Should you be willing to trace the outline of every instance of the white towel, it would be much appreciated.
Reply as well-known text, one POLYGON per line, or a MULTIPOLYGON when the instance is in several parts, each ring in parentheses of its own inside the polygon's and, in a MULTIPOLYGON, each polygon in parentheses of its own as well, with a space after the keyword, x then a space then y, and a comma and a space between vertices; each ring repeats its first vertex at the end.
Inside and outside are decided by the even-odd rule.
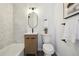
POLYGON ((73 43, 75 43, 77 36, 76 38, 77 34, 77 30, 78 20, 74 20, 76 19, 72 20, 67 20, 64 31, 64 39, 69 40, 73 43))

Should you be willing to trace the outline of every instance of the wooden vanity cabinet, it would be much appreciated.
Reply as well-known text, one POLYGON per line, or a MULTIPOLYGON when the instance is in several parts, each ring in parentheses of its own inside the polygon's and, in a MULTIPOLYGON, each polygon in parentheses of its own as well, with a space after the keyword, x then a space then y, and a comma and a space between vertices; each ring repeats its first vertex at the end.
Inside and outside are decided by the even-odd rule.
POLYGON ((27 34, 29 35, 24 35, 25 40, 23 41, 25 41, 24 46, 25 44, 24 53, 25 55, 30 54, 32 54, 37 55, 38 47, 38 35, 36 34, 27 34))

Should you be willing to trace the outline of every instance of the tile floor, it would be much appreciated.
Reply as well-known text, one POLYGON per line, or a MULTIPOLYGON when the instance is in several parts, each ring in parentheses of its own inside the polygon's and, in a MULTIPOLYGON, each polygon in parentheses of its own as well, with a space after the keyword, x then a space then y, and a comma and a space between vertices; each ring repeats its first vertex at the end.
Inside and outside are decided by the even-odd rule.
MULTIPOLYGON (((37 56, 44 56, 44 52, 42 51, 38 51, 37 54, 37 56)), ((33 54, 26 54, 28 55, 24 55, 27 56, 36 56, 33 54)), ((51 55, 53 56, 57 56, 55 52, 54 54, 51 55)))

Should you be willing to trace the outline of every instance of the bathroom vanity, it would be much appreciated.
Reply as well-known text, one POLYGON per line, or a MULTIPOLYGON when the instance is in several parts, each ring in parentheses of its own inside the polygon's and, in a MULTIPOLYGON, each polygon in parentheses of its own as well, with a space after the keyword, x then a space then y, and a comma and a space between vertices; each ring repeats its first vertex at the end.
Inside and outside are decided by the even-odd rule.
POLYGON ((25 46, 24 50, 24 54, 27 55, 37 55, 38 47, 38 34, 34 33, 30 34, 31 33, 26 33, 24 36, 25 39, 23 40, 25 41, 24 46, 25 46))

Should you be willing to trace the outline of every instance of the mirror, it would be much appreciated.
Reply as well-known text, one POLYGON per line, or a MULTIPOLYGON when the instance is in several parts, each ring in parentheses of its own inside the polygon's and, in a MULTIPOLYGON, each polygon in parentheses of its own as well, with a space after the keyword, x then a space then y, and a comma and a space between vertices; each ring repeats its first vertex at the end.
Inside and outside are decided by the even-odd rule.
POLYGON ((28 24, 31 29, 32 27, 32 34, 34 32, 34 28, 37 27, 38 23, 38 15, 34 12, 32 12, 28 14, 28 24))

